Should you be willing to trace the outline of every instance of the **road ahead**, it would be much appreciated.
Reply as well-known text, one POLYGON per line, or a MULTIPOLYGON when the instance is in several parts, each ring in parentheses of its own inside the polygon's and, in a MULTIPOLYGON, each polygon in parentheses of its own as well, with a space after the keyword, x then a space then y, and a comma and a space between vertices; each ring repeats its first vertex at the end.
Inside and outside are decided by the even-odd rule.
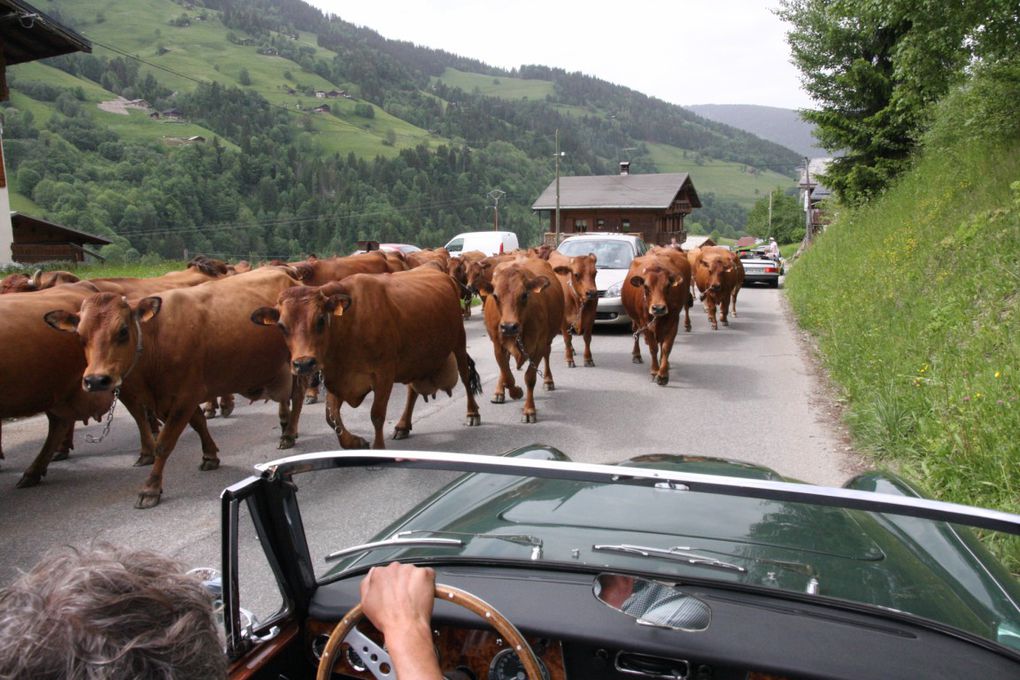
MULTIPOLYGON (((699 304, 692 310, 693 332, 679 336, 672 355, 670 384, 662 388, 649 381, 647 349, 642 345, 644 365, 631 363, 632 336, 626 331, 598 331, 592 343, 596 368, 565 368, 560 339, 554 345, 555 392, 536 391, 537 424, 520 423, 522 400, 499 405, 488 403, 497 377, 491 347, 478 314, 466 322, 469 350, 483 379, 482 427, 466 428, 464 390, 417 407, 411 438, 387 445, 397 449, 497 453, 536 441, 559 448, 575 460, 594 463, 613 462, 645 453, 665 452, 734 458, 765 465, 787 476, 825 485, 839 485, 852 474, 853 465, 818 400, 819 384, 802 352, 777 290, 752 288, 740 292, 739 316, 713 333, 699 304)), ((192 566, 219 566, 219 491, 251 473, 252 465, 287 454, 337 449, 336 438, 325 423, 322 403, 304 407, 297 446, 288 453, 275 449, 279 434, 275 404, 247 404, 240 401, 232 417, 210 420, 210 430, 219 447, 222 465, 218 471, 199 472, 200 450, 197 435, 187 429, 167 464, 161 505, 148 511, 132 508, 148 469, 132 467, 138 450, 136 429, 121 404, 117 410, 109 437, 99 445, 84 442, 84 433, 100 434, 101 424, 76 429, 76 447, 68 461, 53 463, 40 487, 16 490, 15 483, 42 445, 46 421, 41 417, 3 424, 3 448, 7 457, 0 472, 0 534, 4 542, 0 565, 0 584, 8 583, 20 569, 28 569, 50 546, 98 539, 167 551, 192 566)), ((353 432, 371 439, 368 399, 359 409, 344 408, 344 421, 353 432)), ((391 399, 387 429, 389 434, 403 404, 402 389, 391 399)))

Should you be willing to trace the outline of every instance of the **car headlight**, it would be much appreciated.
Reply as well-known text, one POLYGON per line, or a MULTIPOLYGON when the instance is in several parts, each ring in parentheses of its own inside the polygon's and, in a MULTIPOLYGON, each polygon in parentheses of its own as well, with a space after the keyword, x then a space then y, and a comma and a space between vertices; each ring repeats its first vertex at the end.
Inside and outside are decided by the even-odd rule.
POLYGON ((622 293, 623 280, 612 285, 607 289, 605 293, 605 297, 620 297, 622 293))

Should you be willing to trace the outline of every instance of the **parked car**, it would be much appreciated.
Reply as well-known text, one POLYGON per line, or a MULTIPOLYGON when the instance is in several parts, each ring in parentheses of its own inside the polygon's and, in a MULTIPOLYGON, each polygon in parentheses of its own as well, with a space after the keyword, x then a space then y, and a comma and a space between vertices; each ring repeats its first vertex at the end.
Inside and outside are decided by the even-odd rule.
POLYGON ((781 260, 775 260, 767 256, 764 250, 758 249, 754 250, 745 249, 736 251, 743 265, 745 274, 744 279, 745 283, 765 283, 774 288, 778 288, 783 266, 781 260))
POLYGON ((453 256, 458 256, 462 253, 474 250, 479 250, 488 256, 506 253, 519 249, 518 237, 514 232, 504 231, 480 231, 478 232, 467 232, 459 234, 452 238, 445 246, 448 252, 453 256))
POLYGON ((630 324, 631 320, 624 309, 622 301, 622 286, 633 258, 644 254, 649 249, 642 238, 632 235, 607 232, 594 232, 566 237, 556 249, 566 256, 579 256, 593 253, 597 256, 596 269, 596 282, 599 298, 595 323, 603 325, 630 324))
POLYGON ((358 241, 359 248, 351 254, 359 254, 373 250, 381 250, 406 254, 422 250, 417 246, 412 244, 400 243, 380 243, 373 241, 358 241))
POLYGON ((557 449, 534 444, 499 456, 399 451, 342 451, 300 455, 256 465, 259 473, 223 491, 223 611, 233 678, 311 677, 317 664, 329 664, 319 677, 391 678, 392 662, 377 632, 363 620, 345 616, 359 603, 359 584, 369 568, 396 560, 434 568, 437 595, 432 624, 440 667, 460 678, 598 679, 631 677, 703 679, 1020 678, 1020 582, 979 543, 969 526, 1007 541, 1020 536, 1020 516, 922 499, 903 479, 874 472, 854 478, 843 488, 819 487, 787 481, 765 467, 722 459, 656 454, 607 465, 573 463, 557 449), (466 593, 484 600, 474 614, 465 609, 466 593))

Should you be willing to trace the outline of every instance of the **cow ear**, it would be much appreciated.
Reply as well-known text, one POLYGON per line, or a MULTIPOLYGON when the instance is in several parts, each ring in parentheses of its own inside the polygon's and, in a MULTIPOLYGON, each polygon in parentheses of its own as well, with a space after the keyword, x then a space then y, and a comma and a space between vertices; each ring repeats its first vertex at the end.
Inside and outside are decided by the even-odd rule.
POLYGON ((77 332, 77 327, 80 319, 76 314, 62 310, 55 310, 47 313, 43 316, 44 321, 54 329, 66 332, 73 333, 77 332))
POLYGON ((569 275, 572 273, 570 268, 566 266, 561 265, 554 268, 554 272, 561 275, 569 275))
POLYGON ((734 271, 734 267, 732 266, 731 266, 725 269, 725 271, 726 273, 730 273, 734 271))
POLYGON ((644 279, 640 276, 636 275, 630 278, 630 284, 634 287, 638 288, 644 285, 644 279))
POLYGON ((550 282, 549 278, 543 275, 534 277, 530 284, 530 290, 534 293, 539 293, 549 286, 550 282))
POLYGON ((261 307, 252 312, 250 319, 255 325, 270 326, 275 325, 279 320, 279 311, 273 307, 261 307))
POLYGON ((157 296, 153 296, 141 299, 137 305, 136 312, 140 322, 147 322, 159 314, 163 300, 157 296))
POLYGON ((671 287, 675 287, 679 286, 682 282, 682 280, 678 279, 674 280, 671 276, 671 287))
POLYGON ((350 305, 352 301, 351 296, 345 293, 337 293, 326 297, 325 308, 327 312, 331 312, 336 316, 341 317, 350 305))
POLYGON ((590 253, 586 256, 591 260, 592 265, 595 265, 597 262, 597 258, 596 254, 592 253, 590 253))

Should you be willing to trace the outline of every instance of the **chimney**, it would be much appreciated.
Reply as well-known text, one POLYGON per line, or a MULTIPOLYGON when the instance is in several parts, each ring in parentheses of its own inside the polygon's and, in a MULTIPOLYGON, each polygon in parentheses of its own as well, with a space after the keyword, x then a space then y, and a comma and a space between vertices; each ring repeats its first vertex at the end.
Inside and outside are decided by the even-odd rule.
POLYGON ((625 176, 629 175, 630 169, 630 161, 622 161, 619 163, 620 171, 620 175, 625 176))

